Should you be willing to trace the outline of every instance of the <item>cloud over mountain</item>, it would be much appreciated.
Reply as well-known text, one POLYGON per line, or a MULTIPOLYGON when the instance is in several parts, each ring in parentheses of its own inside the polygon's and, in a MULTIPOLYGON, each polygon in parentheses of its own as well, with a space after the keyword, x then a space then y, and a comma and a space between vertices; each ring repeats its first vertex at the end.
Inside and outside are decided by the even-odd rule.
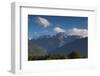
POLYGON ((68 36, 74 36, 87 37, 88 35, 88 30, 86 29, 74 28, 70 29, 66 29, 66 30, 62 28, 58 27, 55 27, 54 30, 55 32, 60 33, 64 33, 68 36))
POLYGON ((50 22, 45 18, 41 17, 37 17, 35 21, 37 23, 42 26, 46 28, 46 27, 50 26, 50 22))
POLYGON ((64 29, 59 27, 55 27, 54 30, 55 32, 60 33, 61 32, 65 32, 65 30, 64 29))
POLYGON ((74 28, 67 30, 67 33, 66 31, 67 35, 72 35, 70 36, 74 35, 83 37, 87 37, 88 35, 88 31, 89 30, 85 29, 74 28))

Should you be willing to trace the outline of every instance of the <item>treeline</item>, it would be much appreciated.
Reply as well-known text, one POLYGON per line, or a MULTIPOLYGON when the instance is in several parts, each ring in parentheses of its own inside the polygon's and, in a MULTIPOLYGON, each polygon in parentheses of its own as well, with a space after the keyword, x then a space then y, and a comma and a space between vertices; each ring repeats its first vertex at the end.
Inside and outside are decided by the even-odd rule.
POLYGON ((80 52, 72 52, 68 55, 52 55, 40 56, 28 56, 28 59, 29 61, 34 60, 48 60, 61 59, 72 59, 83 58, 82 56, 81 58, 80 52))

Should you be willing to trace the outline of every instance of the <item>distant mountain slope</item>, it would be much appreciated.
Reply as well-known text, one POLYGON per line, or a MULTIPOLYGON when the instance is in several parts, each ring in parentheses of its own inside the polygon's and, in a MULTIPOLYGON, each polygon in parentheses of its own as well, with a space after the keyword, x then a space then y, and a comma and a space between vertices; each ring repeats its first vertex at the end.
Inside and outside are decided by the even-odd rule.
POLYGON ((45 35, 36 39, 29 40, 34 43, 35 43, 40 46, 44 48, 48 51, 50 51, 62 46, 65 44, 69 43, 75 40, 76 39, 80 39, 80 37, 78 36, 67 36, 63 33, 59 33, 53 36, 45 35))
POLYGON ((34 56, 38 57, 39 56, 43 56, 47 55, 47 51, 43 48, 39 46, 34 43, 29 41, 28 44, 28 55, 30 56, 34 56))
POLYGON ((56 49, 51 51, 50 54, 62 55, 65 54, 67 55, 74 51, 79 52, 80 52, 81 56, 83 57, 87 57, 88 51, 88 39, 87 38, 83 38, 81 39, 77 39, 74 41, 70 43, 66 44, 61 47, 57 48, 56 49))

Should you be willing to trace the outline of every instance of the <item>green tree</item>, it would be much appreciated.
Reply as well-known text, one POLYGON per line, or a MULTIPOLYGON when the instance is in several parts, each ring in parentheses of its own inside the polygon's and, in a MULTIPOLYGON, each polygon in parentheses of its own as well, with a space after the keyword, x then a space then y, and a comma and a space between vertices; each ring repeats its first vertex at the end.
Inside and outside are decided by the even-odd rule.
POLYGON ((76 51, 73 51, 73 52, 68 55, 68 56, 70 59, 79 58, 81 57, 80 52, 76 51))

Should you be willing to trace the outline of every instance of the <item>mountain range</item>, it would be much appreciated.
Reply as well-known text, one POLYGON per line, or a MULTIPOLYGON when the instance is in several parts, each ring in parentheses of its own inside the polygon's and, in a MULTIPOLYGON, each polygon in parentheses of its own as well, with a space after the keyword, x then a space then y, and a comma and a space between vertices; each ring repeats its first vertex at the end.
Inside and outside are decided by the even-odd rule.
POLYGON ((74 51, 79 52, 80 52, 81 56, 83 57, 87 57, 88 51, 87 53, 88 49, 87 50, 88 46, 88 39, 86 36, 85 38, 78 36, 69 36, 64 33, 59 33, 57 34, 52 36, 48 35, 40 36, 39 38, 35 39, 28 40, 28 49, 29 55, 39 56, 52 55, 67 55, 74 51))

